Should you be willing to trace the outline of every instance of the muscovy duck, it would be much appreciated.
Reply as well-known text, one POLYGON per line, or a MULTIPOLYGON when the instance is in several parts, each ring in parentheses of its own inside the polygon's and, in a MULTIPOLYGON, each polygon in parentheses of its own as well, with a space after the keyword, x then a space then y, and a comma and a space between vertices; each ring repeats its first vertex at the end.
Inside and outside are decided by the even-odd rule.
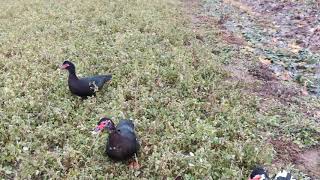
MULTIPOLYGON (((260 167, 255 167, 257 168, 254 168, 250 175, 250 176, 249 180, 269 180, 272 178, 269 178, 268 173, 264 168, 260 167)), ((278 180, 296 180, 292 177, 291 173, 283 170, 284 171, 280 171, 276 176, 272 176, 275 177, 271 179, 278 180)))
POLYGON ((96 91, 101 90, 104 84, 112 79, 112 75, 99 75, 90 77, 80 78, 77 77, 76 72, 75 66, 72 62, 68 61, 64 61, 60 68, 68 70, 69 74, 68 81, 69 90, 70 90, 72 94, 79 96, 83 98, 87 98, 89 96, 95 95, 96 91))
POLYGON ((282 171, 281 171, 276 175, 275 180, 296 180, 292 177, 291 173, 284 170, 282 171))
POLYGON ((98 123, 97 127, 95 128, 95 132, 99 132, 105 129, 107 129, 109 133, 109 137, 108 137, 106 149, 106 153, 111 159, 120 161, 127 160, 134 156, 138 151, 140 147, 139 143, 136 136, 134 129, 134 125, 132 121, 130 120, 121 120, 116 127, 112 120, 108 118, 102 118, 98 123))
POLYGON ((261 167, 255 167, 251 173, 250 176, 249 180, 269 180, 268 172, 263 168, 261 167))

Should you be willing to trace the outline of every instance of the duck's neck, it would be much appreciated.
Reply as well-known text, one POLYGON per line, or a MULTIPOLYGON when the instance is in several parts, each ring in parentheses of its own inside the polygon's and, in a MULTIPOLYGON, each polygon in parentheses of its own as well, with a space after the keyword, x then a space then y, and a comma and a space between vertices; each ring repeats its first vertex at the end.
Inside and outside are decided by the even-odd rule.
POLYGON ((112 126, 108 128, 108 132, 111 133, 117 132, 116 131, 116 130, 115 126, 112 126))
POLYGON ((78 77, 77 77, 75 69, 71 69, 67 70, 69 71, 69 79, 74 79, 78 80, 78 77))

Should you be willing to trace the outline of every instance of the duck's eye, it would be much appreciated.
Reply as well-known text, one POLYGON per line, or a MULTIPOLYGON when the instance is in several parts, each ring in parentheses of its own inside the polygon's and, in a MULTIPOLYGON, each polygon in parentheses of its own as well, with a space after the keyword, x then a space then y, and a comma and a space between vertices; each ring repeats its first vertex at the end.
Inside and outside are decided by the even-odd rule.
POLYGON ((118 132, 120 132, 120 129, 117 129, 118 132))
POLYGON ((102 122, 103 127, 104 126, 107 125, 107 122, 102 122))

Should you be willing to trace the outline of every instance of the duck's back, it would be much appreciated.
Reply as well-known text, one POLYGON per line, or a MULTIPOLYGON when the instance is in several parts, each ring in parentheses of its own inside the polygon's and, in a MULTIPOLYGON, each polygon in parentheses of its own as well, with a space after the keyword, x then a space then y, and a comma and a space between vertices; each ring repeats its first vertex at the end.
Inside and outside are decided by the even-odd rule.
POLYGON ((133 156, 139 150, 139 146, 140 146, 135 133, 134 130, 134 126, 131 120, 121 120, 119 124, 117 125, 116 130, 114 133, 110 134, 108 141, 106 152, 109 157, 116 160, 125 160, 133 156))
POLYGON ((99 76, 87 77, 78 79, 77 77, 73 76, 69 76, 68 83, 70 91, 74 94, 83 97, 85 97, 94 95, 96 90, 96 86, 100 90, 107 81, 111 80, 112 76, 110 75, 97 75, 99 76))
POLYGON ((138 143, 136 139, 137 138, 129 138, 118 135, 120 134, 115 133, 113 134, 111 134, 109 139, 108 142, 106 152, 109 157, 115 160, 125 160, 133 156, 138 151, 139 147, 138 143))
POLYGON ((100 90, 106 82, 111 80, 112 79, 112 75, 99 75, 95 76, 82 78, 80 80, 87 83, 89 85, 93 85, 93 82, 100 90))

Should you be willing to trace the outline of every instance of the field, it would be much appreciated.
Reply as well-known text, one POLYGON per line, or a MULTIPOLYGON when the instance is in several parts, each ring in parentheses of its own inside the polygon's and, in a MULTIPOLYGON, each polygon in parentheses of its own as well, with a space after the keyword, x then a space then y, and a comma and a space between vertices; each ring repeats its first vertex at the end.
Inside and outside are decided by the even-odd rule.
MULTIPOLYGON (((224 16, 215 16, 215 8, 225 6, 244 9, 234 1, 198 0, 177 1, 173 0, 107 0, 80 0, 76 1, 58 0, 2 0, 0 4, 0 77, 0 179, 138 179, 246 179, 252 168, 259 164, 267 167, 272 175, 282 168, 290 169, 299 179, 319 178, 319 164, 309 159, 319 160, 320 122, 320 104, 316 89, 316 80, 291 80, 281 71, 279 79, 265 66, 272 62, 253 50, 257 47, 243 43, 253 41, 236 37, 237 32, 222 27, 224 16), (122 118, 132 118, 142 146, 138 156, 140 169, 130 169, 127 162, 114 162, 104 155, 107 133, 97 136, 90 133, 102 116, 112 117, 116 123, 122 118), (84 101, 70 94, 67 83, 67 73, 58 68, 61 63, 67 59, 75 63, 78 75, 113 74, 112 82, 95 96, 84 101)), ((249 16, 257 15, 248 11, 249 16)))

